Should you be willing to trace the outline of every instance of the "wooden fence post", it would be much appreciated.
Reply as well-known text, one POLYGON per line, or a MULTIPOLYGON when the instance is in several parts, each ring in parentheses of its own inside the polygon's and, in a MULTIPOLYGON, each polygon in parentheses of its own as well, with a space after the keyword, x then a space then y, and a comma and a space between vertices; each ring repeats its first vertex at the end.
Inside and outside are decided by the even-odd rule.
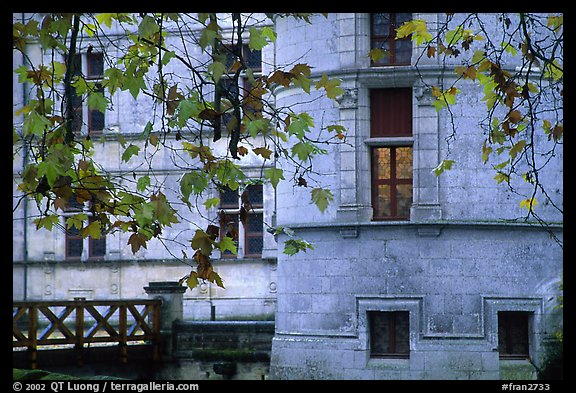
POLYGON ((84 363, 83 355, 84 343, 84 318, 85 298, 79 297, 74 298, 75 304, 75 342, 74 349, 75 347, 77 365, 81 367, 84 363))

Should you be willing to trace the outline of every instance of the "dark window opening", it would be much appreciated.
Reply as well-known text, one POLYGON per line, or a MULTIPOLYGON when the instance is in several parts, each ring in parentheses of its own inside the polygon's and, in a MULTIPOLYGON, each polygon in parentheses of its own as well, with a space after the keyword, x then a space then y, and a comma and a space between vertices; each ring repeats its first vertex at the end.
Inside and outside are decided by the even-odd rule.
POLYGON ((399 358, 409 358, 410 347, 409 342, 409 311, 395 311, 389 312, 375 311, 371 311, 367 313, 370 332, 370 357, 376 357, 399 358))
POLYGON ((514 311, 500 311, 498 314, 498 347, 500 358, 517 359, 525 359, 529 358, 529 324, 530 312, 514 311))

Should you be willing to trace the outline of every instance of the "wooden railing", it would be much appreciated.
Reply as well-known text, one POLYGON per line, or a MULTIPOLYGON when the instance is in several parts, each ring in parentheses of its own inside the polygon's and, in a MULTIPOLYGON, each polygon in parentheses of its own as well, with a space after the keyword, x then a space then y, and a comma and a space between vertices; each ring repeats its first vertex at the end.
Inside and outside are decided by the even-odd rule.
POLYGON ((68 346, 72 344, 77 354, 76 358, 79 365, 83 364, 83 353, 85 349, 85 344, 98 343, 118 343, 121 362, 127 363, 128 343, 133 342, 151 343, 153 350, 153 359, 158 360, 160 356, 160 300, 131 300, 87 301, 82 298, 78 298, 73 301, 41 301, 13 302, 13 348, 26 347, 29 353, 30 367, 34 369, 37 365, 37 352, 39 346, 56 346, 61 345, 68 346))

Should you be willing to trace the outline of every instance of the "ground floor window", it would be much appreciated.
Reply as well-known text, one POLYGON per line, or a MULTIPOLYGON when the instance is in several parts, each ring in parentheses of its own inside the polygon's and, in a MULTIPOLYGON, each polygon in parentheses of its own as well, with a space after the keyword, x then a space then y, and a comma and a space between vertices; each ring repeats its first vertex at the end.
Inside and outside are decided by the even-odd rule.
POLYGON ((529 328, 530 312, 520 311, 498 311, 498 347, 500 358, 509 359, 525 359, 529 358, 529 328))
POLYGON ((370 357, 408 358, 410 349, 409 342, 409 311, 368 311, 368 320, 370 332, 370 357))

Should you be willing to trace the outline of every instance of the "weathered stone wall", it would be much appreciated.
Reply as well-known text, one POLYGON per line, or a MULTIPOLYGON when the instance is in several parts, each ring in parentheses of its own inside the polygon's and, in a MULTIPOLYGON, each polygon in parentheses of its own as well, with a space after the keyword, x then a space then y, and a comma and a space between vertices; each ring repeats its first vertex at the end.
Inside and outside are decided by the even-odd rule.
MULTIPOLYGON (((330 153, 312 162, 324 186, 332 188, 334 200, 323 214, 309 202, 309 190, 282 183, 278 191, 278 224, 293 228, 298 236, 312 243, 316 249, 290 257, 279 253, 276 329, 272 352, 271 377, 279 379, 464 379, 533 378, 537 370, 529 361, 500 361, 498 351, 497 311, 530 311, 530 361, 540 368, 545 357, 544 341, 561 328, 561 314, 556 308, 562 271, 562 250, 551 235, 562 238, 562 214, 549 205, 539 205, 539 215, 552 224, 551 234, 537 224, 522 223, 527 211, 519 207, 521 197, 495 181, 493 169, 482 162, 483 131, 479 124, 487 113, 481 90, 468 83, 461 84, 452 119, 446 111, 435 111, 428 85, 447 87, 454 81, 453 63, 444 67, 437 58, 423 59, 419 66, 369 67, 369 14, 344 14, 315 17, 312 24, 278 18, 277 64, 323 60, 312 72, 319 78, 323 72, 342 81, 345 94, 335 102, 287 89, 277 91, 278 105, 300 103, 299 109, 326 124, 341 124, 347 128, 345 145, 328 148, 330 153), (413 87, 413 200, 409 222, 372 222, 370 167, 370 88, 413 87), (370 359, 367 311, 406 311, 410 313, 410 359, 370 359), (432 171, 444 159, 454 159, 454 167, 437 178, 432 171)), ((562 148, 542 176, 552 201, 561 206, 563 187, 562 148)), ((497 15, 482 15, 487 31, 496 32, 497 15)), ((425 19, 434 27, 441 15, 419 14, 412 16, 425 19)), ((521 193, 527 190, 521 178, 511 184, 521 193)), ((513 69, 516 65, 508 59, 506 65, 513 69)), ((417 53, 414 47, 413 64, 417 53)))
MULTIPOLYGON (((315 244, 315 250, 290 258, 281 258, 278 270, 279 290, 271 373, 274 378, 320 379, 324 378, 455 379, 499 378, 500 364, 497 348, 497 311, 502 310, 532 311, 535 317, 531 323, 531 359, 538 365, 543 359, 540 342, 559 329, 557 303, 559 272, 562 268, 562 250, 558 247, 552 248, 547 234, 526 226, 511 227, 503 226, 449 225, 384 225, 363 225, 354 229, 356 236, 349 237, 352 229, 342 233, 333 227, 299 229, 297 233, 315 244), (369 354, 368 333, 366 312, 371 310, 406 310, 410 312, 410 359, 370 359, 369 354)), ((534 373, 535 369, 525 361, 526 367, 534 373)))

